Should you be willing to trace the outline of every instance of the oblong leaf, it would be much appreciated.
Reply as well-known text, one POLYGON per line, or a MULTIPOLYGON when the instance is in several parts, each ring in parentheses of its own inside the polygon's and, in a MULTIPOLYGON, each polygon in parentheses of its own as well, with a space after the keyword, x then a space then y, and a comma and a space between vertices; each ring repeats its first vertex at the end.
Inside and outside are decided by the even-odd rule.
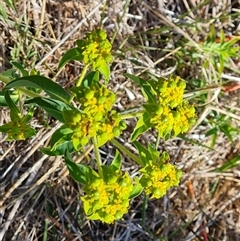
POLYGON ((82 83, 83 86, 84 84, 84 87, 91 87, 92 84, 96 82, 99 82, 99 72, 97 71, 93 71, 89 72, 86 76, 85 75, 82 83))
POLYGON ((14 61, 10 63, 17 68, 22 74, 22 76, 28 76, 29 75, 28 71, 24 69, 24 67, 19 63, 14 61))
POLYGON ((33 76, 25 76, 14 80, 9 83, 5 86, 3 90, 6 90, 12 88, 26 87, 30 87, 40 89, 45 91, 51 98, 60 100, 67 103, 70 99, 70 96, 66 90, 64 89, 58 84, 47 78, 43 76, 35 75, 31 75, 33 76))
MULTIPOLYGON (((126 73, 123 75, 129 78, 135 82, 137 84, 141 86, 141 89, 144 96, 146 100, 150 103, 156 103, 156 98, 153 93, 153 89, 150 85, 151 82, 147 82, 147 81, 141 78, 134 75, 128 74, 130 73, 126 73)), ((155 82, 153 81, 152 81, 153 83, 155 82)))
POLYGON ((121 156, 118 150, 116 150, 116 153, 113 161, 112 162, 110 166, 114 172, 115 171, 120 170, 120 168, 122 163, 121 158, 121 156))
POLYGON ((97 69, 105 78, 107 83, 108 83, 110 76, 110 69, 108 64, 104 61, 97 69))
POLYGON ((82 51, 78 48, 73 48, 69 50, 63 55, 63 56, 60 61, 58 66, 59 70, 61 68, 70 61, 73 60, 75 60, 82 61, 83 59, 82 51))
POLYGON ((145 166, 147 162, 153 160, 152 156, 148 149, 147 149, 138 142, 136 141, 133 142, 134 145, 138 150, 143 166, 145 166))
POLYGON ((13 114, 17 116, 19 116, 17 115, 21 112, 20 111, 16 105, 13 101, 10 96, 9 91, 6 91, 5 94, 5 99, 7 104, 11 111, 11 114, 13 114))
MULTIPOLYGON (((68 129, 67 127, 63 125, 64 126, 62 126, 54 132, 51 138, 50 143, 51 150, 57 149, 56 148, 56 146, 62 143, 64 143, 70 141, 71 141, 71 137, 71 133, 69 133, 70 135, 67 135, 66 132, 66 128, 68 131, 69 127, 68 129)), ((67 151, 65 149, 65 152, 63 154, 67 151)))
POLYGON ((75 150, 73 146, 72 141, 69 134, 68 136, 65 131, 67 128, 64 126, 62 126, 54 132, 51 138, 50 143, 50 147, 48 148, 41 148, 41 150, 42 152, 51 156, 55 156, 64 155, 66 152, 67 151, 70 153, 74 152, 75 150))
POLYGON ((107 166, 103 165, 102 168, 102 172, 103 178, 106 183, 112 183, 116 182, 117 178, 115 175, 114 170, 111 170, 113 169, 109 166, 107 166))
POLYGON ((220 167, 213 170, 212 172, 224 172, 228 171, 233 168, 237 166, 239 166, 240 162, 240 155, 238 155, 234 157, 228 161, 227 161, 220 167))
POLYGON ((132 199, 138 196, 142 193, 143 189, 143 188, 139 182, 138 184, 134 186, 134 188, 131 193, 129 197, 129 199, 132 199))
MULTIPOLYGON (((5 96, 6 91, 0 91, 0 106, 6 106, 8 105, 6 101, 5 96)), ((16 103, 18 101, 19 97, 19 96, 16 91, 9 91, 10 98, 11 98, 14 103, 16 103)))
POLYGON ((63 112, 63 110, 69 109, 70 110, 73 108, 69 105, 65 103, 58 100, 51 99, 39 97, 35 97, 37 98, 34 98, 25 102, 25 104, 35 103, 41 107, 49 114, 56 119, 63 123, 64 123, 63 112))
POLYGON ((141 83, 143 79, 140 78, 140 77, 127 73, 122 74, 126 77, 127 77, 134 81, 136 84, 141 85, 141 83))
POLYGON ((82 164, 78 164, 73 161, 69 153, 67 152, 66 151, 65 157, 65 161, 70 174, 74 180, 83 184, 87 184, 88 182, 88 176, 91 175, 91 168, 82 164))
POLYGON ((134 129, 134 130, 131 136, 131 141, 135 141, 138 136, 143 133, 144 133, 151 127, 150 118, 149 114, 146 111, 139 119, 135 128, 134 129))
POLYGON ((53 150, 49 148, 40 148, 40 151, 45 154, 51 156, 60 156, 64 155, 65 151, 67 150, 71 153, 72 153, 76 150, 73 147, 72 142, 70 141, 66 141, 63 143, 58 144, 54 150, 53 150))

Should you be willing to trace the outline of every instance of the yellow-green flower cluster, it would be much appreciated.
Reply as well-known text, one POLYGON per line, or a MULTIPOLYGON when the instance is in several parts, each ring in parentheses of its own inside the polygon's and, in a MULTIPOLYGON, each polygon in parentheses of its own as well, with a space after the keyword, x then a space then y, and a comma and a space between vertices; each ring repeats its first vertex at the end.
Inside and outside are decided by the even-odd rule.
POLYGON ((106 65, 104 64, 109 63, 112 61, 111 48, 112 48, 111 43, 107 40, 107 36, 106 32, 100 29, 99 29, 87 34, 86 35, 86 39, 80 40, 77 41, 77 44, 81 51, 83 56, 83 60, 85 64, 92 64, 93 69, 97 69, 101 67, 101 65, 106 65))
POLYGON ((132 180, 128 173, 122 174, 122 172, 118 170, 114 174, 109 177, 107 181, 99 177, 97 177, 84 187, 85 196, 81 197, 84 206, 84 210, 90 220, 99 220, 106 223, 111 223, 121 218, 128 211, 129 203, 129 197, 133 189, 132 180))
POLYGON ((174 108, 181 104, 183 98, 184 90, 186 87, 186 82, 179 78, 181 77, 172 78, 172 77, 168 79, 159 79, 157 87, 157 91, 159 95, 159 102, 163 105, 165 106, 166 105, 172 108, 174 108))
POLYGON ((186 84, 183 80, 178 77, 174 78, 170 77, 168 80, 163 78, 159 79, 156 85, 155 90, 158 96, 158 102, 159 100, 158 106, 152 115, 150 121, 159 132, 160 137, 164 137, 168 134, 172 134, 176 136, 181 133, 186 132, 195 122, 195 110, 194 106, 190 105, 187 100, 183 100, 183 95, 186 84))
POLYGON ((27 123, 25 122, 27 121, 25 117, 18 116, 17 118, 12 118, 12 121, 9 122, 1 126, 0 127, 0 131, 8 134, 7 140, 25 140, 35 134, 35 130, 27 123))
POLYGON ((77 97, 81 105, 81 112, 77 111, 69 110, 64 111, 63 115, 65 122, 65 126, 70 128, 73 132, 72 137, 74 148, 78 150, 83 146, 87 144, 92 137, 97 137, 98 146, 101 146, 111 139, 120 135, 122 130, 126 128, 125 123, 121 119, 120 115, 114 110, 111 110, 114 103, 117 97, 109 90, 104 86, 97 83, 91 85, 91 87, 80 87, 77 93, 77 97))
POLYGON ((140 180, 140 184, 144 187, 145 193, 151 197, 152 198, 160 198, 165 195, 167 190, 170 188, 179 184, 181 176, 182 176, 182 172, 179 170, 173 165, 169 163, 165 163, 162 161, 152 161, 150 160, 145 167, 140 170, 140 171, 143 175, 140 180))
POLYGON ((9 129, 7 133, 8 135, 8 140, 25 140, 35 134, 34 128, 33 130, 30 125, 24 122, 18 122, 12 121, 8 123, 7 124, 9 129))
POLYGON ((174 124, 174 117, 172 112, 169 106, 160 105, 158 110, 157 108, 156 112, 152 115, 151 120, 151 122, 158 131, 160 136, 163 137, 165 136, 172 131, 174 124))
POLYGON ((195 124, 196 120, 195 119, 195 110, 194 106, 190 105, 189 104, 187 100, 185 100, 178 106, 177 107, 175 112, 173 112, 174 120, 173 128, 174 134, 174 135, 178 135, 179 133, 183 133, 188 131, 191 126, 195 124))
POLYGON ((91 116, 95 116, 94 117, 96 121, 100 120, 111 110, 112 106, 116 100, 116 96, 114 93, 107 89, 105 85, 101 85, 98 83, 94 83, 96 84, 92 84, 90 88, 84 87, 83 87, 79 90, 78 95, 80 98, 78 99, 79 101, 82 105, 81 109, 86 113, 91 116))

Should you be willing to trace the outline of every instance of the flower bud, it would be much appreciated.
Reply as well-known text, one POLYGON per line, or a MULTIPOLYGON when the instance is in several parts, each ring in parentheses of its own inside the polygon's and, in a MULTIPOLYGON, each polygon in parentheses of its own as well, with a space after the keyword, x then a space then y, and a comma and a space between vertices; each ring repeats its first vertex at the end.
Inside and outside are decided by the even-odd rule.
POLYGON ((85 97, 87 100, 91 100, 94 96, 95 92, 94 94, 94 91, 90 90, 86 90, 85 93, 85 97))

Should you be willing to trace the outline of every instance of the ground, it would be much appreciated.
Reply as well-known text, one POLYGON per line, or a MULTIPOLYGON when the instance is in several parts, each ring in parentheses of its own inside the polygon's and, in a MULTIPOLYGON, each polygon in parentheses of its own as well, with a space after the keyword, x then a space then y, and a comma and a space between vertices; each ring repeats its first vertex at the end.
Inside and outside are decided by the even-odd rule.
MULTIPOLYGON (((163 1, 114 0, 110 1, 87 1, 45 0, 41 1, 21 0, 17 1, 14 8, 9 5, 11 1, 1 0, 0 5, 0 72, 10 69, 12 61, 18 62, 28 69, 35 68, 47 77, 51 78, 66 88, 71 86, 83 67, 79 62, 72 62, 58 72, 58 62, 66 50, 74 46, 75 40, 85 37, 86 32, 102 27, 108 32, 109 39, 113 44, 114 61, 111 66, 111 76, 110 87, 119 96, 115 107, 122 111, 130 107, 137 107, 143 100, 138 87, 133 85, 123 74, 127 72, 146 78, 147 73, 166 78, 172 74, 180 76, 187 81, 187 91, 185 95, 197 109, 197 123, 186 135, 160 141, 159 151, 168 151, 171 157, 171 162, 184 172, 180 185, 169 190, 165 196, 158 200, 152 200, 142 194, 132 201, 130 209, 123 219, 111 225, 107 225, 97 221, 86 220, 79 197, 82 192, 81 187, 70 177, 61 157, 49 157, 42 154, 39 148, 48 145, 49 138, 59 124, 36 108, 31 125, 38 130, 37 136, 25 141, 7 141, 5 134, 0 134, 0 240, 45 240, 144 241, 215 240, 240 240, 239 176, 240 142, 238 133, 240 104, 238 87, 239 77, 239 51, 225 65, 222 73, 216 70, 216 65, 205 62, 199 49, 203 44, 212 28, 216 34, 214 43, 220 42, 220 31, 223 30, 226 43, 239 35, 240 27, 239 1, 209 1, 205 2, 177 0, 163 1), (227 83, 234 78, 234 86, 227 83), (232 131, 225 130, 231 127, 232 131)), ((119 139, 131 152, 135 151, 129 142, 129 133, 134 127, 135 121, 128 123, 130 127, 119 139)), ((109 160, 113 157, 114 149, 109 143, 100 149, 102 157, 109 160)), ((123 155, 123 167, 134 175, 136 168, 129 158, 123 155)), ((0 108, 0 124, 8 122, 10 117, 7 108, 0 108)), ((141 142, 146 143, 156 140, 156 133, 152 131, 143 135, 141 142)), ((92 157, 91 146, 85 152, 76 157, 77 161, 86 161, 86 157, 92 157)), ((0 81, 1 88, 5 85, 0 81)))

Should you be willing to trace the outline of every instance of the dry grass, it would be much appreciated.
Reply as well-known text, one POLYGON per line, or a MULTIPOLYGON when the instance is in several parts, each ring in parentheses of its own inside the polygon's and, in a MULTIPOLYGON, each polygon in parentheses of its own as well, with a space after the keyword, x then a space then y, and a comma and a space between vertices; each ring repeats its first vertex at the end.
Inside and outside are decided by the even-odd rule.
MULTIPOLYGON (((7 142, 4 135, 0 134, 0 240, 29 241, 45 240, 124 241, 167 240, 172 241, 209 240, 240 240, 240 210, 239 206, 240 194, 240 170, 238 166, 222 173, 213 171, 224 163, 239 155, 240 150, 239 137, 235 136, 232 144, 226 136, 219 132, 215 146, 210 149, 212 138, 204 136, 211 126, 200 122, 206 118, 210 108, 220 113, 233 113, 233 125, 239 127, 239 90, 227 95, 214 94, 208 90, 206 99, 211 103, 199 111, 199 124, 186 135, 189 141, 178 138, 161 143, 159 150, 168 150, 174 163, 185 172, 180 186, 169 191, 165 197, 159 200, 149 200, 142 195, 132 202, 129 212, 122 221, 117 221, 112 226, 86 220, 78 197, 82 188, 70 178, 61 158, 49 158, 38 151, 39 147, 46 146, 52 133, 57 127, 57 123, 47 120, 52 128, 46 130, 42 112, 36 115, 33 124, 39 132, 33 139, 23 142, 7 142)), ((128 1, 115 0, 109 1, 88 1, 44 0, 40 1, 22 0, 17 2, 17 11, 7 8, 4 2, 1 2, 8 15, 7 20, 0 19, 0 71, 10 68, 10 60, 18 61, 28 68, 35 66, 43 74, 52 78, 65 87, 70 87, 82 67, 80 63, 68 64, 63 71, 58 72, 57 67, 59 60, 65 51, 74 45, 74 40, 84 37, 85 33, 103 25, 113 40, 114 51, 116 58, 112 65, 111 84, 112 89, 119 94, 116 106, 121 110, 136 106, 143 101, 138 89, 122 76, 126 71, 138 75, 143 74, 147 71, 158 76, 167 76, 174 72, 188 80, 201 78, 203 69, 199 66, 193 66, 188 56, 183 56, 183 67, 178 67, 179 59, 176 53, 179 49, 184 49, 184 44, 189 41, 196 46, 205 39, 211 23, 218 29, 224 29, 227 36, 237 35, 239 31, 239 1, 210 1, 204 4, 199 1, 172 0, 168 1, 140 1, 136 0, 128 1)), ((107 160, 111 159, 114 151, 112 146, 106 145, 102 150, 102 156, 107 160)), ((215 78, 205 69, 205 83, 209 85, 220 83, 215 78)), ((136 168, 130 160, 123 156, 125 168, 134 175, 136 168)), ((9 120, 7 109, 0 109, 0 124, 9 120)), ((143 142, 155 140, 155 133, 149 133, 143 136, 143 142)), ((84 161, 87 154, 91 155, 91 146, 83 155, 76 156, 76 161, 84 161)), ((129 148, 133 148, 127 142, 130 133, 126 132, 120 139, 129 148)), ((234 61, 225 74, 232 74, 231 68, 239 68, 239 63, 234 61)))

